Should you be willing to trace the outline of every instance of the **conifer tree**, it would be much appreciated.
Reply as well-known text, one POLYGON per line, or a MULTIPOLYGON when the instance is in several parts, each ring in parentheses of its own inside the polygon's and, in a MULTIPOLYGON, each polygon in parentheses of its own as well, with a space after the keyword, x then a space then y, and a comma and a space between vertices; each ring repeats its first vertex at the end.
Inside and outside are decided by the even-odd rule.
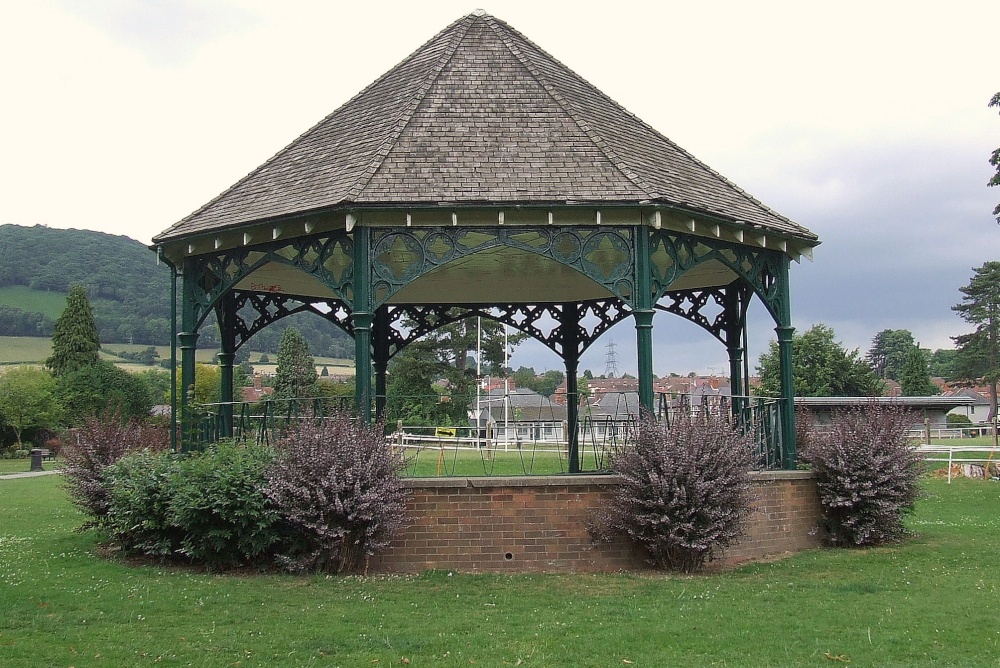
POLYGON ((317 377, 314 359, 302 334, 296 328, 290 327, 285 330, 282 336, 277 354, 277 365, 274 397, 280 399, 306 398, 315 396, 317 377))
POLYGON ((938 393, 938 388, 931 382, 926 353, 914 344, 907 355, 900 374, 899 380, 903 396, 931 396, 938 393))
POLYGON ((75 285, 70 288, 65 309, 54 325, 52 340, 52 356, 46 360, 46 365, 56 377, 85 367, 98 365, 100 344, 92 309, 87 296, 86 288, 80 285, 75 285))
POLYGON ((994 443, 997 442, 998 385, 1000 381, 1000 261, 988 261, 978 268, 973 269, 974 275, 967 286, 960 288, 963 297, 960 303, 952 307, 964 320, 976 327, 974 332, 952 338, 958 346, 959 374, 966 379, 984 383, 989 387, 990 401, 989 419, 994 425, 994 443))

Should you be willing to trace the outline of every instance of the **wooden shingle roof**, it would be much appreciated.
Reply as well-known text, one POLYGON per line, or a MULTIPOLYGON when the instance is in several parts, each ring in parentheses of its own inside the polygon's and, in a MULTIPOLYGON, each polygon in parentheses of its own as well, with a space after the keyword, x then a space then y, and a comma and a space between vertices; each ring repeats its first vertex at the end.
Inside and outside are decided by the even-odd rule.
POLYGON ((810 246, 818 242, 814 234, 766 207, 631 114, 502 21, 478 11, 461 18, 231 188, 154 238, 154 244, 327 210, 448 204, 464 206, 662 204, 798 238, 810 246))

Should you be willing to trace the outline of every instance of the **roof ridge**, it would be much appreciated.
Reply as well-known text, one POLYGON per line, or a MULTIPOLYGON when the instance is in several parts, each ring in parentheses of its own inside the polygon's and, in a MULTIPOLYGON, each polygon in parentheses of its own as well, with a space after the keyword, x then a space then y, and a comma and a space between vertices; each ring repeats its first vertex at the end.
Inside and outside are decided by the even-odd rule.
MULTIPOLYGON (((616 152, 598 135, 593 132, 589 123, 580 117, 575 108, 570 105, 552 83, 544 76, 503 31, 498 29, 498 24, 532 44, 531 45, 580 81, 586 83, 586 81, 571 69, 508 24, 488 14, 483 17, 494 32, 505 44, 511 52, 546 92, 573 120, 577 125, 600 150, 616 169, 620 173, 638 188, 646 192, 652 198, 659 198, 660 194, 653 188, 638 174, 629 168, 616 152)), ((597 89, 587 84, 589 88, 597 89)))
POLYGON ((474 12, 459 19, 442 30, 386 74, 391 73, 408 60, 421 52, 430 44, 450 30, 456 29, 456 36, 452 38, 452 44, 445 51, 417 89, 407 106, 397 119, 395 129, 387 135, 353 186, 347 190, 345 201, 352 201, 357 198, 378 171, 388 155, 395 146, 399 138, 412 119, 416 110, 455 53, 477 17, 474 12), (467 22, 464 31, 458 31, 457 27, 463 22, 467 22))

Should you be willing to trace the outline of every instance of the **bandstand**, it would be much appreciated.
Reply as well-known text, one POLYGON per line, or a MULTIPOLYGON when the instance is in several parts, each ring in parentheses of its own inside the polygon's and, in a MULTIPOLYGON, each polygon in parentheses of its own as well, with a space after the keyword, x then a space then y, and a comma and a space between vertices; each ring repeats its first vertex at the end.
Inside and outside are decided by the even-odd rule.
MULTIPOLYGON (((155 237, 152 245, 181 280, 179 340, 181 387, 193 384, 198 332, 213 311, 221 329, 223 404, 231 401, 234 352, 262 328, 292 313, 310 311, 354 337, 356 360, 356 408, 368 420, 385 407, 387 365, 393 356, 421 336, 460 317, 490 317, 537 338, 563 360, 568 381, 569 471, 578 472, 576 377, 580 355, 613 325, 630 317, 635 323, 640 405, 653 413, 653 316, 659 311, 695 322, 728 350, 734 400, 750 395, 746 355, 748 306, 758 298, 773 319, 780 352, 782 387, 774 467, 795 468, 789 265, 820 243, 814 234, 771 210, 632 115, 502 21, 478 11, 460 19, 224 193, 155 237)), ((182 392, 180 416, 189 408, 182 392)))

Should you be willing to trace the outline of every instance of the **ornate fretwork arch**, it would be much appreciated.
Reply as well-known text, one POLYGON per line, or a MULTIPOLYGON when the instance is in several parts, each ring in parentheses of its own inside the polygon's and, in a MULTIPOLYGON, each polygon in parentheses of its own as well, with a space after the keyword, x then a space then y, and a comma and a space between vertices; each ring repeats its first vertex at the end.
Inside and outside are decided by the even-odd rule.
MULTIPOLYGON (((650 246, 650 265, 655 302, 670 292, 669 286, 689 271, 711 260, 716 260, 736 273, 760 298, 776 323, 780 323, 787 306, 788 285, 783 285, 780 277, 787 274, 780 269, 787 261, 787 256, 777 250, 747 247, 723 241, 693 236, 665 230, 653 231, 650 246)), ((684 291, 676 291, 677 295, 688 296, 684 291)))
POLYGON ((514 304, 485 307, 477 305, 416 305, 394 306, 389 309, 390 335, 390 357, 398 353, 407 345, 440 327, 472 317, 483 317, 505 324, 534 338, 564 359, 569 355, 580 355, 610 327, 631 315, 619 299, 585 301, 577 305, 578 311, 573 316, 580 319, 571 333, 565 317, 566 304, 514 304), (544 328, 543 322, 553 326, 544 328))
MULTIPOLYGON (((186 324, 190 331, 197 330, 222 296, 263 267, 272 263, 293 267, 314 277, 344 303, 349 303, 353 296, 353 240, 344 232, 320 236, 302 237, 250 247, 237 248, 218 253, 190 258, 185 262, 185 300, 191 304, 193 322, 186 324)), ((267 285, 261 285, 245 292, 266 293, 271 287, 267 285)), ((312 302, 321 303, 324 299, 312 298, 312 302)))
POLYGON ((623 227, 598 228, 573 226, 549 226, 529 228, 478 227, 439 227, 431 229, 404 228, 380 229, 374 231, 372 259, 372 284, 373 306, 377 307, 388 302, 394 294, 409 283, 455 260, 500 247, 507 247, 536 254, 572 268, 598 283, 626 303, 631 303, 635 290, 633 228, 623 227))
POLYGON ((236 314, 232 326, 236 334, 234 351, 243 345, 254 335, 271 324, 285 317, 299 313, 307 312, 312 313, 335 325, 353 338, 353 328, 348 307, 342 301, 333 299, 320 300, 310 297, 268 293, 259 293, 237 290, 234 294, 234 309, 236 314))
POLYGON ((658 310, 682 317, 700 326, 726 346, 737 345, 741 342, 736 339, 744 324, 751 294, 751 290, 744 281, 735 281, 730 285, 718 288, 670 291, 654 307, 658 310))

